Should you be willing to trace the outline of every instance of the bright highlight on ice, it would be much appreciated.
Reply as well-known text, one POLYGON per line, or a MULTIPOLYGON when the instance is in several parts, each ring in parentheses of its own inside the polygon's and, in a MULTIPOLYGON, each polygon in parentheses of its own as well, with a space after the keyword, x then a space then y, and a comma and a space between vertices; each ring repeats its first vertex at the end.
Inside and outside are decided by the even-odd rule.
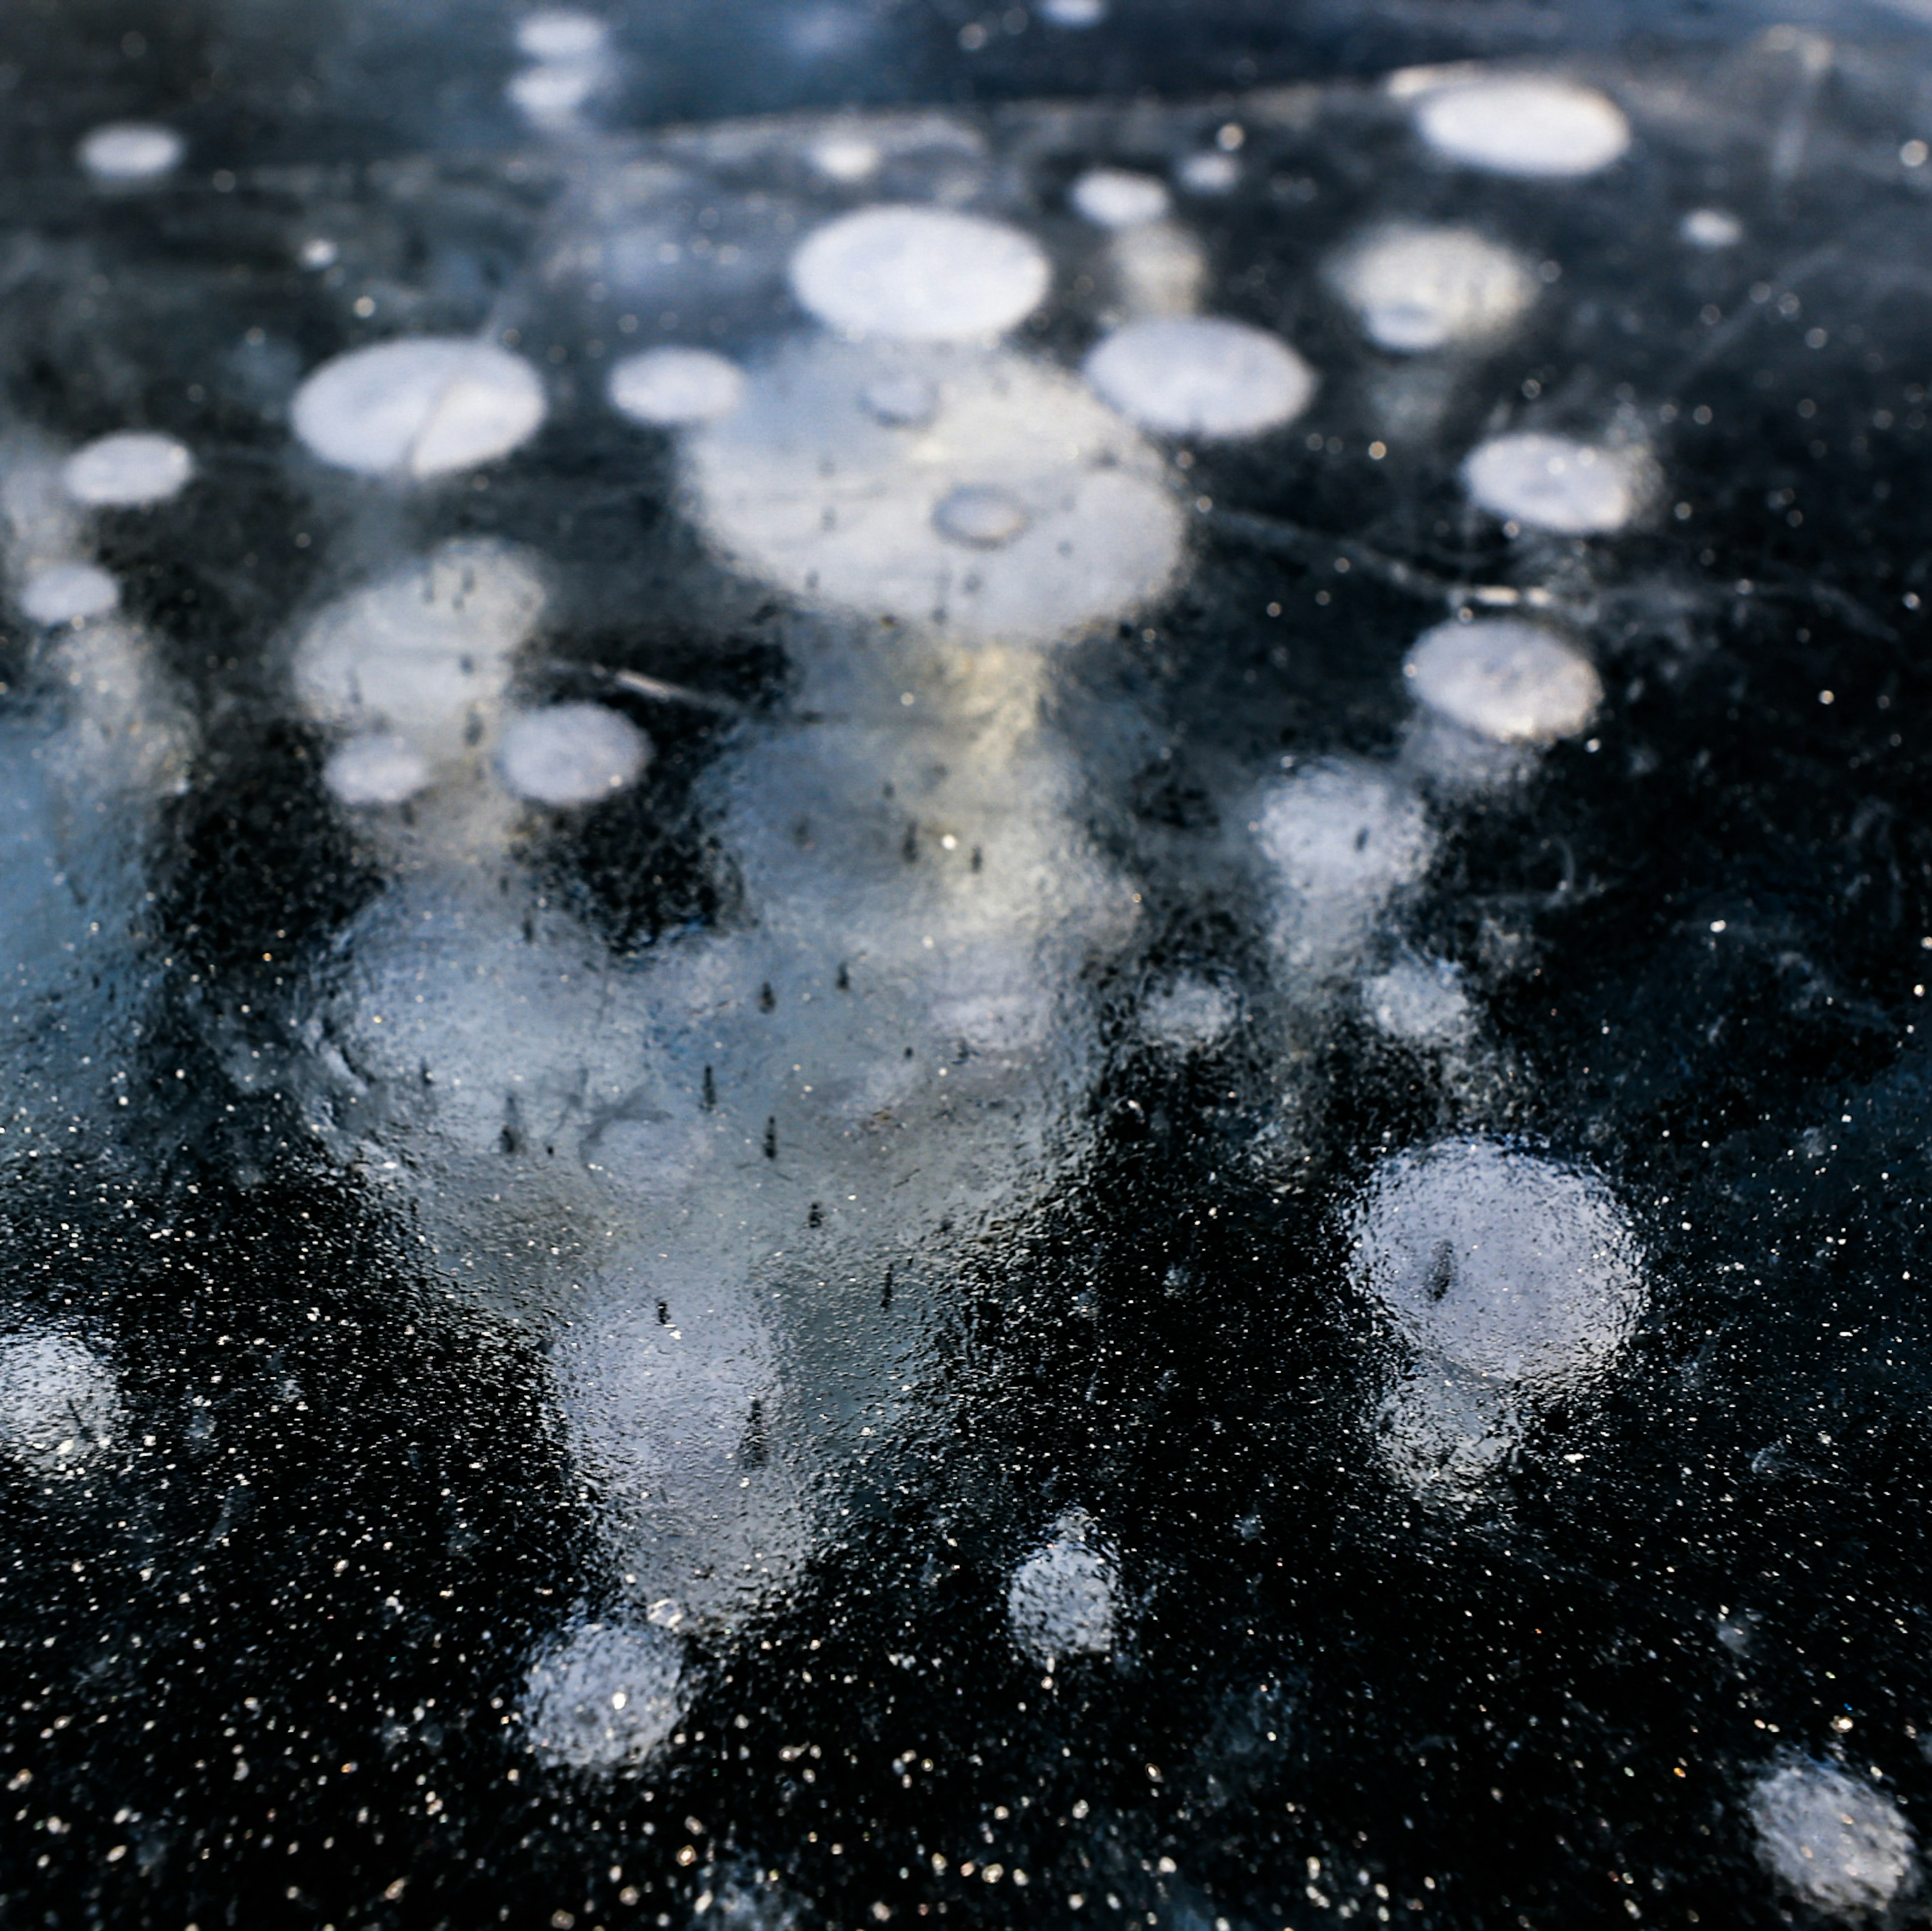
POLYGON ((1294 349, 1279 338, 1245 324, 1215 318, 1167 316, 1129 322, 1104 339, 1087 357, 1084 373, 1098 394, 1130 419, 1159 434, 1231 440, 1257 435, 1285 425, 1304 409, 1316 387, 1314 373, 1294 349))
POLYGON ((1438 625, 1424 634, 1408 652, 1403 670, 1418 699, 1432 710, 1480 736, 1504 743, 1546 743, 1576 734, 1586 725, 1602 698, 1601 684, 1593 665, 1572 646, 1546 628, 1512 619, 1492 619, 1438 625))
POLYGON ((1630 142, 1630 126, 1621 109, 1600 92, 1564 79, 1523 76, 1499 76, 1452 83, 1422 93, 1414 109, 1416 124, 1426 144, 1446 159, 1495 173, 1526 178, 1576 178, 1595 173, 1621 157, 1630 142))
POLYGON ((676 1729, 686 1700, 682 1642, 672 1633, 647 1624, 638 1627, 588 1623, 579 1625, 544 1649, 528 1669, 521 1713, 531 1746, 542 1760, 554 1767, 587 1772, 611 1772, 641 1766, 676 1729))
POLYGON ((1633 520, 1640 505, 1640 459, 1630 452, 1613 450, 1540 432, 1523 432, 1498 436, 1478 446, 1465 460, 1462 473, 1472 499, 1492 514, 1528 527, 1560 535, 1606 534, 1620 529, 1633 520))
POLYGON ((68 459, 62 474, 68 494, 77 502, 94 507, 141 508, 170 501, 186 485, 194 473, 194 460, 185 446, 172 437, 152 432, 122 432, 86 445, 68 459))

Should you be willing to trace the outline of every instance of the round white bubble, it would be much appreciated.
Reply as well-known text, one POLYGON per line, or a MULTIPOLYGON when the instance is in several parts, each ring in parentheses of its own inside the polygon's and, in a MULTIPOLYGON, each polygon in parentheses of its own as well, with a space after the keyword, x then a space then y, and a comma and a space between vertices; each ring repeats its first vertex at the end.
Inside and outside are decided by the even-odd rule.
POLYGON ((1352 1267, 1356 1279, 1413 1347, 1473 1375, 1505 1384, 1547 1388, 1568 1384, 1602 1369, 1626 1339, 1640 1303, 1640 1276, 1636 1245, 1622 1210, 1601 1181, 1586 1172, 1496 1141, 1471 1138, 1448 1141, 1386 1159, 1375 1171, 1354 1221, 1352 1267))
POLYGON ((1519 319, 1533 301, 1538 284, 1530 265, 1516 253, 1470 229, 1397 225, 1378 230, 1342 252, 1330 265, 1330 283, 1357 316, 1365 334, 1378 346, 1397 353, 1419 353, 1495 337, 1519 319))
POLYGON ((877 172, 884 157, 876 142, 855 133, 843 133, 828 135, 811 148, 808 156, 814 168, 826 178, 847 185, 854 185, 877 172))
POLYGON ((1171 199, 1165 184, 1154 176, 1122 169, 1098 167, 1083 173, 1074 183, 1069 197, 1075 210, 1093 224, 1110 229, 1124 229, 1160 220, 1168 212, 1171 199))
POLYGON ((1090 353, 1084 366, 1087 379, 1103 398, 1132 421, 1159 433, 1222 440, 1252 436, 1282 427, 1301 413, 1314 393, 1316 378, 1295 351, 1278 337, 1244 324, 1216 318, 1160 316, 1128 323, 1106 337, 1090 353))
POLYGON ((1433 856, 1434 838, 1420 801, 1379 769, 1326 762, 1298 770, 1278 785, 1263 802, 1256 821, 1257 844, 1280 883, 1306 913, 1318 919, 1352 919, 1378 907, 1391 892, 1421 877, 1433 856))
POLYGON ((574 702, 519 713, 506 724, 498 755, 499 768, 507 788, 525 800, 556 807, 583 806, 610 796, 636 781, 650 762, 652 748, 646 735, 620 713, 596 704, 574 702))
POLYGON ((118 607, 120 598, 119 583, 110 573, 95 565, 72 562, 49 565, 36 571, 25 580, 17 595, 22 612, 35 623, 52 625, 76 622, 107 614, 118 607))
POLYGON ((1243 172, 1241 164, 1234 154, 1216 148, 1209 148, 1195 153, 1180 161, 1176 170, 1177 178, 1185 189, 1197 195, 1216 196, 1231 193, 1240 183, 1243 172))
POLYGON ((1500 76, 1459 82, 1422 93, 1414 107, 1415 124, 1427 145, 1448 160, 1492 172, 1526 178, 1574 178, 1595 173, 1621 157, 1630 142, 1629 122, 1617 105, 1598 91, 1560 79, 1522 76, 1500 76))
POLYGON ((587 60, 602 52, 608 33, 604 22, 592 14, 572 10, 543 10, 526 15, 518 23, 515 37, 518 50, 530 58, 544 61, 563 62, 587 60))
POLYGON ((1086 29, 1099 25, 1106 20, 1108 10, 1108 0, 1041 0, 1038 10, 1041 17, 1050 24, 1063 28, 1086 29))
POLYGON ((1010 1580, 1007 1599, 1008 1624, 1016 1643, 1035 1663, 1050 1670, 1060 1659, 1108 1654, 1115 1642, 1118 1573, 1109 1554, 1096 1544, 1085 1517, 1071 1513, 1057 1524, 1054 1538, 1019 1564, 1010 1580))
POLYGON ((506 84, 506 94, 513 106, 538 126, 554 127, 568 124, 598 91, 605 76, 596 62, 584 61, 538 63, 514 75, 506 84))
POLYGON ((104 124, 90 131, 82 140, 78 151, 80 164, 88 173, 104 184, 130 184, 158 180, 172 172, 180 164, 186 149, 182 136, 173 129, 154 123, 119 122, 104 124))
POLYGON ((1435 712, 1484 737, 1508 743, 1547 743, 1576 734, 1587 724, 1602 699, 1601 682, 1591 662, 1568 641, 1538 625, 1509 618, 1436 625, 1417 640, 1406 658, 1403 670, 1417 698, 1435 712))
POLYGON ((1640 505, 1640 459, 1633 452, 1615 450, 1540 432, 1522 432, 1496 437, 1478 445, 1464 461, 1462 474, 1470 495, 1478 505, 1499 518, 1547 532, 1574 535, 1610 533, 1631 522, 1640 505))
POLYGON ((358 736, 336 748, 324 766, 324 781, 331 793, 343 803, 352 806, 384 806, 400 805, 422 790, 430 781, 428 760, 416 746, 394 733, 376 732, 358 736))
POLYGON ((1726 210, 1704 206, 1688 211, 1679 223, 1679 232, 1684 240, 1695 247, 1706 250, 1723 250, 1736 246, 1743 239, 1744 227, 1738 217, 1726 210))
POLYGON ((118 1387, 107 1361, 76 1336, 57 1332, 31 1330, 0 1335, 0 1453, 40 1474, 58 1474, 79 1468, 112 1445, 121 1431, 118 1387))
POLYGON ((609 399, 618 412, 642 424, 673 427, 706 421, 728 414, 741 403, 746 387, 743 372, 735 363, 711 351, 671 346, 652 349, 624 358, 612 370, 608 385, 609 399))
POLYGON ((728 417, 697 429, 685 442, 693 496, 714 542, 741 568, 813 604, 943 628, 963 640, 1045 641, 1136 608, 1164 589, 1180 562, 1183 526, 1154 449, 1077 382, 1054 367, 1004 352, 846 343, 820 337, 794 343, 750 373, 745 404, 728 417))
POLYGON ((589 1622, 574 1627, 538 1655, 528 1670, 521 1711, 532 1747, 542 1760, 554 1767, 590 1771, 615 1771, 640 1768, 674 1733, 687 1702, 682 1639, 653 1625, 610 1626, 589 1622))
POLYGON ((801 306, 820 321, 841 331, 907 341, 968 340, 999 336, 1024 319, 1043 299, 1051 278, 1047 257, 1031 237, 1004 223, 944 209, 910 205, 886 205, 859 211, 834 220, 809 235, 793 255, 790 270, 792 289, 801 306))
POLYGON ((77 502, 95 507, 142 507, 166 502, 178 494, 194 475, 194 460, 187 447, 171 436, 153 432, 122 432, 103 437, 82 447, 68 460, 62 474, 67 493, 77 502))
POLYGON ((1851 1921, 1884 1912, 1914 1882, 1916 1860, 1913 1833, 1898 1807, 1886 1794, 1837 1766, 1801 1759, 1762 1774, 1752 1788, 1748 1807, 1761 1860, 1780 1883, 1814 1911, 1851 1921))
POLYGON ((541 379, 527 362, 497 346, 467 338, 426 337, 388 342, 350 352, 322 364, 296 390, 291 412, 297 436, 323 462, 361 474, 427 478, 458 471, 507 455, 531 436, 545 418, 546 402, 541 379))

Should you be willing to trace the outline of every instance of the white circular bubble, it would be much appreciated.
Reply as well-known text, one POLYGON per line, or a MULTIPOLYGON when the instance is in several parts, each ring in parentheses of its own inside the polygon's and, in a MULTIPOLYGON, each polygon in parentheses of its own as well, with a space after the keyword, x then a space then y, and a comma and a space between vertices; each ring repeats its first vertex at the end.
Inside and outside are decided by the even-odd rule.
POLYGON ((674 1732, 687 1701, 682 1639, 662 1628, 586 1623, 562 1635, 538 1655, 529 1668, 521 1711, 532 1746, 541 1759, 554 1767, 595 1772, 628 1770, 642 1765, 674 1732))
POLYGON ((1102 397, 1131 420, 1160 433, 1224 440, 1254 436, 1280 427, 1299 415, 1314 394, 1316 376, 1295 351, 1278 337, 1244 324, 1216 318, 1159 316, 1127 323, 1106 337, 1090 352, 1083 367, 1087 379, 1102 397))
POLYGON ((816 230, 795 251, 790 266, 791 286, 802 307, 826 325, 848 332, 908 341, 969 340, 998 336, 1022 320, 1044 298, 1051 278, 1047 257, 1031 237, 1004 223, 944 209, 910 205, 886 205, 856 211, 816 230))
POLYGON ((1038 10, 1041 16, 1050 24, 1064 28, 1087 29, 1104 22, 1108 12, 1108 0, 1041 0, 1038 10))
POLYGON ((507 788, 525 800, 560 808, 584 805, 610 796, 634 781, 649 763, 652 748, 646 735, 620 713, 592 703, 573 702, 520 713, 506 723, 497 758, 507 788))
POLYGON ((604 22, 592 14, 572 10, 542 10, 525 16, 518 24, 515 38, 519 51, 532 59, 544 61, 576 61, 590 58, 604 50, 608 33, 604 22))
POLYGON ((1752 1788, 1748 1806, 1760 1858, 1777 1880, 1805 1904, 1821 1913, 1852 1921, 1883 1913, 1913 1883, 1916 1865, 1914 1834, 1898 1807, 1886 1794, 1835 1765, 1800 1759, 1762 1773, 1752 1788))
POLYGON ((1007 1602, 1009 1625, 1016 1643, 1035 1663, 1049 1670, 1062 1658, 1108 1654, 1116 1641, 1118 1570, 1108 1553, 1095 1544, 1088 1520, 1076 1512, 1060 1519, 1052 1540, 1018 1566, 1010 1582, 1007 1602))
POLYGON ((1630 124, 1616 103, 1594 89, 1556 77, 1499 76, 1462 82, 1424 92, 1414 107, 1415 122, 1426 143, 1447 159, 1492 172, 1526 178, 1574 178, 1597 172, 1621 157, 1630 143, 1630 124))
POLYGON ((1634 454, 1540 432, 1521 432, 1493 438, 1478 446, 1465 460, 1462 472, 1470 495, 1480 506, 1498 517, 1551 533, 1576 535, 1613 532, 1630 522, 1640 505, 1640 459, 1634 454))
POLYGON ((323 773, 326 786, 341 802, 352 806, 398 805, 426 787, 432 775, 428 760, 416 746, 395 734, 377 732, 357 736, 338 748, 328 759, 323 773))
POLYGON ((1136 608, 1164 588, 1180 560, 1182 520, 1154 451, 1080 384, 1060 370, 1009 352, 845 342, 820 336, 793 343, 751 373, 742 408, 694 431, 684 443, 693 496, 713 540, 740 566, 812 604, 939 628, 964 641, 1044 642, 1136 608))
POLYGON ((1475 733, 1504 743, 1548 743, 1577 733, 1586 726, 1602 699, 1601 682, 1590 661, 1565 640, 1538 625, 1509 618, 1438 624, 1419 637, 1406 658, 1403 670, 1418 699, 1433 711, 1475 733))
POLYGON ((1241 163, 1233 154, 1213 148, 1195 153, 1183 160, 1176 168, 1176 178, 1188 191, 1198 195, 1216 196, 1232 192, 1240 183, 1243 172, 1241 163))
POLYGON ((32 573, 21 587, 18 599, 22 612, 34 622, 50 625, 72 623, 107 614, 118 607, 121 595, 118 582, 110 573, 93 564, 67 562, 46 566, 32 573))
POLYGON ((1534 299, 1538 284, 1529 265, 1516 253, 1470 229, 1396 225, 1373 232, 1336 256, 1328 271, 1331 286, 1358 316, 1364 333, 1379 347, 1398 353, 1418 353, 1494 337, 1520 317, 1534 299))
POLYGON ((82 447, 68 459, 62 473, 67 493, 76 502, 95 507, 142 507, 166 502, 178 494, 194 475, 194 460, 187 447, 171 436, 151 432, 123 432, 103 437, 82 447))
POLYGON ((544 421, 547 406, 541 379, 526 361, 496 345, 464 337, 424 337, 392 341, 350 351, 321 365, 296 390, 291 413, 297 435, 313 454, 329 464, 364 475, 431 478, 504 457, 529 439, 544 421))
POLYGON ((609 399, 618 412, 644 424, 670 427, 698 423, 726 415, 740 404, 746 386, 742 370, 724 356, 700 349, 670 346, 648 350, 621 360, 612 370, 608 385, 609 399))
POLYGON ((884 157, 877 143, 856 133, 829 134, 809 149, 809 158, 818 171, 828 179, 848 185, 856 184, 878 171, 884 157))
POLYGON ((1684 240, 1694 247, 1708 251, 1733 247, 1743 239, 1744 227, 1738 217, 1726 210, 1705 206, 1688 211, 1679 223, 1679 232, 1684 240))
POLYGON ((1097 226, 1113 230, 1131 227, 1162 219, 1168 211, 1171 199, 1164 183, 1148 175, 1112 168, 1096 168, 1083 173, 1075 182, 1069 196, 1072 206, 1083 217, 1097 226))
POLYGON ((1352 1264, 1355 1277, 1412 1346, 1462 1371, 1507 1385, 1548 1388, 1567 1384, 1601 1370, 1622 1344, 1635 1318, 1642 1291, 1636 1247, 1623 1213, 1602 1182, 1581 1171, 1493 1141, 1450 1140, 1384 1159, 1374 1173, 1354 1222, 1352 1264))
POLYGON ((172 172, 179 164, 185 152, 185 142, 176 130, 160 124, 120 121, 104 124, 90 131, 81 142, 78 151, 80 162, 86 172, 103 184, 128 184, 155 181, 172 172))

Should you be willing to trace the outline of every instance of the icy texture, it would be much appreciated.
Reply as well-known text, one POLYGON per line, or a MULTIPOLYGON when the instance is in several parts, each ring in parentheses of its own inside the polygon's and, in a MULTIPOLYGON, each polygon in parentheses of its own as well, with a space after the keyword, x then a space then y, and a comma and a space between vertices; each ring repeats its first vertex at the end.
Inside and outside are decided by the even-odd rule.
POLYGON ((53 1330, 0 1334, 0 1451, 38 1477, 78 1472, 112 1446, 122 1425, 117 1388, 111 1369, 99 1354, 76 1337, 53 1330))
POLYGON ((404 802, 428 786, 432 775, 428 759, 413 744, 390 733, 369 732, 350 739, 331 755, 324 771, 324 780, 332 794, 347 805, 394 805, 404 802))
POLYGON ((291 416, 298 436, 322 461, 363 475, 430 478, 460 471, 506 456, 532 436, 544 419, 547 406, 541 382, 526 362, 493 343, 427 336, 352 351, 324 364, 304 381, 294 397, 291 416))
POLYGON ((1411 354, 1483 342, 1506 331, 1530 307, 1538 286, 1532 268, 1520 256, 1471 230, 1402 225, 1379 230, 1345 250, 1330 265, 1330 280, 1344 301, 1357 312, 1364 332, 1379 348, 1411 354))
POLYGON ((1748 1806, 1760 1856, 1780 1884, 1810 1909, 1842 1921, 1857 1923, 1882 1913, 1912 1887, 1916 1879, 1915 1835, 1899 1808, 1884 1792, 1834 1765, 1813 1761, 1792 1761, 1767 1771, 1753 1785, 1748 1806))
POLYGON ((1315 391, 1315 376, 1294 349, 1276 337, 1248 325, 1215 318, 1152 319, 1130 323, 1108 336, 1089 355, 1084 367, 1088 381, 1109 403, 1144 427, 1166 435, 1231 439, 1258 435, 1289 423, 1304 409, 1315 391))
POLYGON ((1374 1024, 1390 1037, 1416 1045, 1439 1046, 1461 1043, 1472 1030, 1473 1016, 1454 964, 1404 957, 1385 972, 1366 978, 1361 989, 1364 1008, 1374 1024))
POLYGON ((1630 144, 1630 125, 1618 106, 1597 91, 1555 78, 1501 75, 1455 82, 1424 92, 1414 111, 1424 140, 1445 159, 1501 175, 1568 180, 1597 172, 1620 158, 1630 144))
POLYGON ((1405 660, 1404 672, 1418 700, 1444 718, 1482 736, 1503 742, 1545 743, 1579 733, 1588 724, 1602 699, 1601 685, 1594 669, 1570 644, 1546 629, 1510 619, 1438 625, 1420 637, 1405 660))

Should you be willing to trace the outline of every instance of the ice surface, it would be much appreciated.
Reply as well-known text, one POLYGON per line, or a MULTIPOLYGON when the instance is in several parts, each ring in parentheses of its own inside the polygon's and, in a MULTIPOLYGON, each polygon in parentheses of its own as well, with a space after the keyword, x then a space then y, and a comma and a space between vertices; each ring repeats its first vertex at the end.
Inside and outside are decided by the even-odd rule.
POLYGON ((999 337, 1025 318, 1044 298, 1051 276, 1047 258, 1030 237, 1008 225, 947 209, 898 205, 863 209, 830 223, 810 235, 792 257, 790 286, 802 307, 830 328, 904 342, 969 341, 999 337))
POLYGON ((1603 694, 1594 667, 1570 643, 1545 628, 1514 619, 1486 619, 1438 625, 1420 637, 1404 661, 1404 673, 1419 701, 1444 718, 1484 737, 1503 742, 1546 743, 1581 733, 1596 711, 1603 694))
POLYGON ((1095 169, 1081 175, 1074 183, 1069 197, 1075 209, 1088 220, 1108 230, 1126 228, 1162 219, 1170 209, 1170 198, 1165 184, 1154 176, 1118 169, 1095 169))
POLYGON ((728 358, 707 350, 664 347, 624 358, 612 370, 608 390, 612 403, 620 412, 643 424, 664 426, 677 426, 710 420, 729 413, 740 404, 746 388, 742 371, 728 358))
POLYGON ((120 586, 110 573, 92 564, 70 562, 50 564, 34 571, 22 585, 17 596, 21 610, 31 620, 45 625, 71 623, 110 613, 118 607, 120 586))
POLYGON ((363 475, 431 478, 506 457, 531 437, 544 420, 548 405, 540 379, 526 362, 493 343, 452 337, 422 337, 376 344, 334 358, 310 375, 295 394, 291 418, 299 439, 322 461, 363 475))
POLYGON ((1375 232, 1346 248, 1330 264, 1330 279, 1342 298, 1358 315, 1364 332, 1378 347, 1401 353, 1417 353, 1484 342, 1506 331, 1529 307, 1538 289, 1533 271, 1520 255, 1473 230, 1399 225, 1375 232))
POLYGON ((586 1622, 577 1624, 538 1655, 528 1669, 521 1714, 532 1747, 544 1762, 561 1768, 585 1772, 622 1772, 640 1770, 668 1739, 682 1717, 686 1698, 682 1640, 651 1625, 632 1627, 586 1622))
POLYGON ((1462 473, 1472 499, 1492 514, 1535 529, 1573 535, 1614 532, 1632 521, 1642 503, 1640 463, 1635 454, 1541 432, 1525 431, 1496 436, 1479 445, 1465 460, 1462 473))
POLYGON ((62 473, 66 490, 74 501, 92 507, 144 507, 169 501, 184 488, 194 474, 194 460, 187 448, 174 438, 152 432, 126 431, 106 436, 84 446, 69 459, 62 473))
POLYGON ((529 801, 559 807, 580 806, 599 801, 635 781, 650 760, 650 740, 622 714, 593 703, 569 703, 518 713, 507 721, 497 755, 505 783, 514 794, 529 801))
POLYGON ((1106 400, 1130 419, 1160 434, 1226 439, 1253 436, 1283 426, 1302 412, 1315 391, 1316 376, 1293 349, 1278 338, 1246 325, 1219 319, 1167 317, 1131 322, 1106 337, 1089 355, 1084 367, 1088 380, 1106 400))
POLYGON ((1835 1765, 1796 1759, 1765 1771, 1750 1789, 1749 1811, 1761 1859, 1779 1883, 1809 1909, 1842 1921, 1856 1923, 1883 1913, 1913 1887, 1916 1876, 1914 1833, 1898 1805, 1884 1792, 1835 1765))
POLYGON ((1052 1540, 1022 1561, 1012 1573, 1007 1590, 1007 1618, 1015 1640, 1028 1655, 1049 1672, 1062 1660, 1108 1654, 1117 1641, 1118 1579, 1116 1567, 1087 1517, 1076 1510, 1060 1518, 1052 1540))
POLYGON ((178 167, 185 152, 185 142, 176 130, 165 126, 140 122, 115 122, 92 129, 80 143, 78 157, 84 169, 103 184, 130 185, 158 181, 178 167))
POLYGON ((1427 145, 1446 159, 1496 173, 1530 178, 1570 179, 1596 173, 1622 157, 1630 143, 1630 125, 1621 109, 1600 91, 1557 78, 1525 75, 1497 75, 1455 82, 1423 92, 1414 107, 1417 127, 1427 145))

